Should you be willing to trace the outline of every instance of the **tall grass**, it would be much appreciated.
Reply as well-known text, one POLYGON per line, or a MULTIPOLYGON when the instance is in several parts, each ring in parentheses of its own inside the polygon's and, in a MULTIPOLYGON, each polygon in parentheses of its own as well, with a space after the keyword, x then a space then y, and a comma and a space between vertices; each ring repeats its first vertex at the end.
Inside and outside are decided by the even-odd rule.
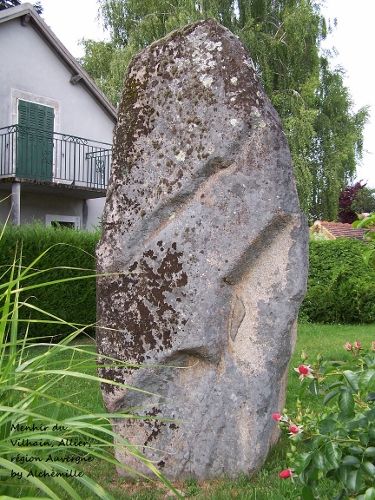
MULTIPOLYGON (((127 468, 115 460, 113 454, 114 446, 124 448, 148 466, 159 480, 163 481, 170 489, 175 489, 140 452, 112 430, 110 419, 136 418, 129 413, 110 414, 72 401, 76 391, 58 396, 60 386, 79 387, 86 382, 95 384, 97 388, 103 382, 118 386, 122 384, 99 378, 96 374, 96 353, 86 345, 75 345, 74 340, 85 333, 85 327, 73 324, 68 325, 71 329, 71 334, 58 343, 44 341, 39 343, 37 339, 28 340, 27 334, 20 340, 19 335, 20 320, 19 315, 21 308, 36 309, 44 315, 43 319, 35 320, 55 326, 65 321, 51 313, 39 310, 25 299, 21 301, 25 291, 32 293, 33 286, 28 286, 28 279, 44 271, 38 271, 38 263, 44 253, 27 266, 22 266, 22 248, 15 251, 13 261, 8 268, 3 270, 0 288, 0 500, 44 498, 57 500, 63 498, 79 500, 90 497, 115 500, 113 496, 104 490, 98 481, 86 474, 88 464, 93 472, 95 463, 105 463, 127 468), (85 492, 83 498, 79 492, 85 492)), ((51 288, 55 281, 37 285, 51 288)), ((53 251, 53 247, 45 252, 53 251)))

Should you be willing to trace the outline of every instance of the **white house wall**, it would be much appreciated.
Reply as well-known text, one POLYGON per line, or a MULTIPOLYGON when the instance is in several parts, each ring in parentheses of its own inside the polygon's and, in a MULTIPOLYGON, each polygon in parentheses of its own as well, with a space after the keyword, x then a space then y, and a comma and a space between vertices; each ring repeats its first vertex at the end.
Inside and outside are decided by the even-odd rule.
MULTIPOLYGON (((87 200, 87 221, 84 216, 83 200, 71 199, 52 196, 43 196, 43 203, 39 204, 41 197, 33 195, 29 193, 23 193, 22 198, 22 204, 21 223, 29 223, 37 220, 44 224, 47 220, 45 214, 66 215, 72 215, 80 217, 82 229, 85 222, 85 228, 90 231, 95 231, 100 225, 105 202, 105 198, 100 198, 87 200)), ((6 221, 11 209, 11 197, 4 191, 0 191, 0 221, 6 221)))
POLYGON ((43 97, 56 101, 59 105, 58 130, 54 131, 62 133, 110 143, 112 142, 114 123, 104 112, 79 82, 73 86, 70 82, 72 75, 34 29, 31 25, 22 26, 19 17, 2 25, 0 31, 0 62, 1 66, 0 77, 0 128, 14 123, 12 113, 12 93, 19 91, 26 93, 31 97, 27 99, 38 103, 43 97))
POLYGON ((35 206, 35 195, 28 193, 24 193, 22 201, 22 210, 23 216, 21 222, 30 223, 37 220, 45 224, 45 214, 50 214, 66 216, 72 216, 79 217, 82 222, 83 210, 83 200, 71 198, 48 195, 43 195, 38 197, 38 204, 36 209, 35 206), (32 210, 33 215, 29 216, 32 210))
POLYGON ((0 191, 0 223, 6 221, 10 212, 11 208, 11 199, 9 193, 5 191, 0 191))
MULTIPOLYGON (((29 101, 53 107, 55 111, 55 132, 81 137, 111 144, 113 137, 114 122, 78 81, 74 86, 70 81, 73 75, 34 28, 31 24, 22 27, 20 17, 0 24, 0 128, 18 123, 18 99, 29 101)), ((51 213, 75 213, 84 219, 82 209, 83 201, 57 197, 47 197, 40 203, 41 199, 35 200, 39 208, 35 209, 32 194, 22 193, 22 209, 21 222, 30 222, 31 218, 43 219, 47 209, 51 213), (28 207, 33 216, 27 215, 28 207)), ((103 210, 105 198, 87 200, 87 229, 97 226, 103 210)), ((0 220, 4 220, 10 208, 10 199, 0 204, 0 220)))
MULTIPOLYGON (((22 199, 21 223, 32 223, 37 221, 45 225, 46 221, 46 214, 51 214, 55 216, 69 216, 79 218, 80 228, 83 228, 84 216, 84 200, 53 195, 40 194, 36 195, 32 193, 22 192, 22 199)), ((6 195, 5 191, 0 191, 0 221, 6 221, 11 208, 11 197, 4 198, 6 195)), ((87 225, 87 229, 94 230, 94 225, 87 225)), ((98 199, 99 205, 105 201, 98 199)))
POLYGON ((86 227, 89 231, 94 230, 100 226, 105 202, 105 198, 99 198, 87 200, 87 208, 88 206, 87 217, 86 227))

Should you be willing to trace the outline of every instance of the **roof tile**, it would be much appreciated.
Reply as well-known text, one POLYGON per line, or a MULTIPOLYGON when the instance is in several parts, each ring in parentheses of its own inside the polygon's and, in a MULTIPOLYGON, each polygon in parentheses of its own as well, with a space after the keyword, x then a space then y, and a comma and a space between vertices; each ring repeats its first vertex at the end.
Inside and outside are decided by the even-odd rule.
POLYGON ((323 228, 331 234, 333 238, 345 237, 350 238, 354 238, 359 240, 364 241, 363 237, 367 229, 361 228, 354 228, 351 224, 347 223, 336 222, 320 221, 316 221, 314 224, 312 229, 315 228, 318 230, 323 228))

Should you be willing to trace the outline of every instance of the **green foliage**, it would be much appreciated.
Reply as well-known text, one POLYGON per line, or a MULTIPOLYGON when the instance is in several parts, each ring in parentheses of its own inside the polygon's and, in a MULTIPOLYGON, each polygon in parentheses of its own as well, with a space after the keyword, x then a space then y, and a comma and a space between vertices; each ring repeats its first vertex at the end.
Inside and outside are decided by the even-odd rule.
POLYGON ((375 211, 366 217, 354 222, 353 227, 368 228, 365 234, 365 237, 368 242, 368 247, 364 250, 363 255, 364 260, 366 264, 370 266, 375 270, 375 232, 373 231, 375 227, 375 211))
POLYGON ((20 334, 24 335, 27 327, 29 337, 44 337, 54 335, 61 337, 72 332, 72 325, 93 325, 96 320, 96 284, 94 278, 88 278, 95 274, 95 267, 94 250, 100 234, 83 231, 76 231, 65 228, 47 228, 39 224, 21 226, 16 228, 10 225, 5 228, 4 233, 0 241, 0 283, 6 282, 12 270, 13 257, 16 253, 22 260, 22 266, 30 266, 38 256, 38 260, 32 267, 34 271, 23 278, 20 299, 25 305, 19 313, 19 320, 24 322, 20 329, 20 334), (46 316, 45 311, 53 311, 53 315, 64 320, 63 322, 51 316, 46 316), (56 282, 48 286, 39 286, 47 282, 56 282), (43 318, 43 323, 34 323, 43 318))
MULTIPOLYGON (((340 192, 339 199, 339 221, 343 223, 352 223, 358 219, 354 206, 360 206, 356 202, 356 200, 365 199, 361 193, 366 189, 369 191, 361 181, 358 181, 354 185, 348 186, 340 192)), ((365 212, 365 210, 361 210, 359 213, 365 212)))
POLYGON ((339 207, 339 197, 341 189, 349 183, 355 173, 357 159, 362 157, 363 128, 368 118, 368 108, 362 108, 356 114, 352 114, 352 101, 348 90, 343 83, 344 72, 340 69, 333 71, 329 68, 328 61, 321 59, 321 74, 320 81, 316 96, 316 106, 319 111, 316 117, 314 128, 316 135, 316 139, 313 143, 310 168, 313 178, 312 186, 313 190, 312 203, 310 209, 314 219, 328 220, 330 221, 337 220, 339 207))
POLYGON ((359 214, 366 213, 370 213, 375 211, 375 189, 367 188, 365 185, 362 189, 358 190, 352 203, 351 208, 355 213, 359 214))
POLYGON ((323 477, 337 483, 341 491, 337 498, 356 498, 363 500, 375 500, 375 468, 374 464, 375 450, 375 354, 373 350, 361 356, 362 345, 357 341, 353 345, 346 343, 345 348, 353 354, 352 361, 322 362, 320 358, 315 366, 300 365, 296 370, 300 373, 301 385, 297 398, 296 412, 291 416, 286 413, 273 415, 283 430, 289 433, 291 451, 288 455, 290 466, 281 477, 288 477, 288 470, 293 478, 294 472, 303 485, 302 492, 302 499, 307 500, 319 498, 319 484, 323 477), (307 390, 312 394, 325 394, 323 402, 324 408, 317 412, 304 407, 303 399, 307 390))
POLYGON ((281 117, 291 150, 295 172, 296 183, 302 210, 311 219, 337 220, 338 211, 338 197, 340 190, 348 184, 354 174, 357 160, 361 158, 362 150, 363 127, 368 117, 368 110, 366 106, 354 114, 350 94, 343 82, 343 70, 332 70, 325 55, 320 52, 320 44, 330 30, 320 11, 321 1, 299 0, 181 0, 177 1, 159 0, 100 0, 101 15, 105 26, 110 32, 111 41, 107 43, 84 40, 85 56, 79 61, 116 106, 120 102, 126 68, 133 55, 173 30, 192 22, 213 17, 239 37, 248 49, 264 87, 271 100, 281 117))
MULTIPOLYGON (((264 466, 256 472, 242 475, 237 478, 216 478, 207 482, 188 480, 183 483, 179 482, 178 488, 182 490, 186 498, 194 498, 198 500, 274 500, 298 500, 301 489, 300 483, 279 479, 280 464, 288 465, 289 438, 285 435, 271 451, 264 466)), ((300 324, 298 328, 297 346, 291 366, 298 366, 300 353, 303 348, 314 359, 319 352, 324 352, 328 359, 345 360, 352 357, 351 353, 341 348, 348 338, 362 339, 364 344, 370 345, 373 338, 373 325, 348 326, 305 324, 300 324)), ((100 460, 85 464, 86 476, 93 477, 105 490, 109 490, 116 500, 165 500, 168 495, 165 487, 139 478, 126 478, 117 475, 114 464, 100 460)), ((96 414, 103 413, 103 403, 99 385, 95 380, 75 378, 67 376, 49 392, 57 399, 66 399, 75 406, 82 406, 96 414)), ((83 341, 81 337, 75 347, 74 354, 77 370, 94 375, 96 371, 91 352, 95 351, 95 344, 83 341)), ((289 370, 287 408, 292 408, 295 403, 295 395, 299 392, 300 382, 291 367, 289 370)), ((320 500, 332 500, 339 492, 332 481, 326 479, 319 482, 320 500)), ((60 350, 53 368, 64 369, 68 364, 73 350, 60 350)), ((319 411, 321 396, 309 395, 309 409, 319 411)), ((48 346, 40 347, 29 347, 29 357, 39 356, 48 350, 48 346)), ((77 492, 87 500, 94 500, 98 497, 83 490, 83 486, 74 484, 77 492)), ((72 408, 66 405, 60 407, 60 417, 67 419, 73 417, 72 408)))
POLYGON ((341 238, 331 241, 310 241, 310 262, 307 293, 301 307, 300 316, 302 320, 319 323, 339 323, 344 324, 367 323, 375 322, 375 270, 369 269, 363 260, 362 253, 368 249, 365 242, 348 238, 341 238))
MULTIPOLYGON (((28 324, 28 336, 46 336, 55 335, 64 336, 71 332, 72 328, 39 311, 53 310, 55 316, 73 325, 78 324, 93 325, 96 320, 96 287, 94 279, 74 279, 79 275, 92 276, 95 271, 94 252, 100 234, 61 228, 53 229, 35 225, 16 228, 10 226, 6 228, 0 244, 0 275, 4 282, 9 274, 14 250, 22 247, 22 257, 24 265, 30 264, 38 255, 45 252, 35 268, 36 272, 29 276, 23 284, 21 299, 28 305, 20 313, 20 320, 24 321, 19 330, 23 335, 28 324), (58 283, 46 287, 34 288, 31 292, 28 288, 40 283, 62 279, 72 278, 72 282, 58 283), (30 319, 34 320, 44 318, 44 324, 25 323, 30 319), (57 324, 51 324, 46 321, 57 321, 57 324)), ((307 294, 300 310, 300 321, 349 324, 375 322, 375 272, 367 267, 362 257, 364 251, 367 263, 375 254, 372 248, 358 240, 342 238, 334 241, 311 241, 310 246, 310 264, 307 294)), ((93 328, 87 330, 93 332, 93 328)))
POLYGON ((85 52, 85 56, 79 60, 80 64, 90 75, 112 103, 117 107, 119 104, 124 81, 124 76, 128 65, 134 52, 128 47, 120 47, 112 42, 98 42, 88 39, 81 39, 80 44, 84 46, 85 52))
MULTIPOLYGON (((112 449, 116 447, 134 456, 146 465, 170 488, 181 498, 173 487, 137 449, 112 430, 111 419, 135 418, 129 413, 94 413, 91 408, 72 403, 68 400, 77 394, 65 394, 58 398, 55 393, 67 379, 100 383, 104 382, 119 387, 126 387, 121 383, 103 379, 89 373, 96 369, 96 353, 84 346, 71 345, 73 340, 84 332, 84 328, 74 329, 71 334, 59 343, 32 343, 26 336, 20 341, 18 331, 23 308, 28 307, 21 297, 29 276, 41 273, 35 271, 48 249, 28 265, 23 264, 22 249, 16 248, 5 279, 0 283, 0 464, 1 494, 3 499, 27 498, 31 500, 39 498, 58 500, 64 498, 82 500, 77 487, 84 489, 86 498, 88 493, 94 494, 96 498, 114 500, 113 496, 106 492, 101 485, 86 475, 82 465, 97 460, 123 467, 136 474, 135 470, 127 468, 114 459, 112 449), (83 353, 86 357, 86 363, 82 364, 80 357, 83 353), (70 410, 70 415, 61 417, 66 409, 70 410)), ((116 360, 104 357, 104 362, 109 362, 111 367, 127 365, 116 360)), ((34 288, 49 287, 49 283, 38 283, 34 288)), ((61 284, 68 284, 70 278, 66 278, 61 284)), ((29 291, 33 289, 29 284, 29 291)))

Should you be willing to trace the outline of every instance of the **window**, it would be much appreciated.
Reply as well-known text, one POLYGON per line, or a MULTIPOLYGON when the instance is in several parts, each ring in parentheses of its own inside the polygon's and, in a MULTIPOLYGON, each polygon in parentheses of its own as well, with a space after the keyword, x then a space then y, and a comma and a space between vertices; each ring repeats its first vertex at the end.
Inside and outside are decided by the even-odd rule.
POLYGON ((80 229, 81 227, 81 218, 77 216, 68 216, 51 214, 47 214, 46 217, 46 225, 49 226, 58 227, 58 226, 74 228, 75 229, 80 229))

